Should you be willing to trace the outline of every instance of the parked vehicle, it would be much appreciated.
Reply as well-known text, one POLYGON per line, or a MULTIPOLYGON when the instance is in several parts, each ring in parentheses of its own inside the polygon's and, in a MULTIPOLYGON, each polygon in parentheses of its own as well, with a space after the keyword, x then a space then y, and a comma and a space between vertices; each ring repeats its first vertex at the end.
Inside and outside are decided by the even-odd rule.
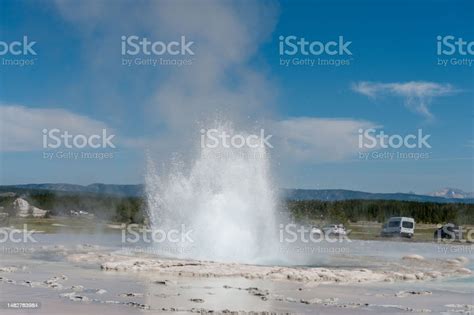
POLYGON ((334 225, 328 225, 324 227, 323 228, 323 232, 328 235, 334 235, 338 236, 347 235, 347 232, 344 226, 341 224, 335 225, 337 224, 332 224, 334 225))
POLYGON ((316 234, 320 235, 323 234, 322 230, 316 226, 312 226, 311 231, 312 234, 316 234))
POLYGON ((413 237, 415 228, 415 219, 408 217, 391 217, 383 226, 381 233, 382 236, 401 236, 410 238, 413 237))
POLYGON ((434 233, 434 237, 436 240, 445 239, 459 240, 462 239, 462 235, 461 228, 458 226, 452 223, 448 223, 438 228, 434 233))

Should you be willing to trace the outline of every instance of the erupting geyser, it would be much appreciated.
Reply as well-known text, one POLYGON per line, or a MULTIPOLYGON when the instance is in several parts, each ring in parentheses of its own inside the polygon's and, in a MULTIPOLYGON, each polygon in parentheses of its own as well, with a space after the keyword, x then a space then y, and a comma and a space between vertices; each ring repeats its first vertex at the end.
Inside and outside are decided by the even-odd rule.
MULTIPOLYGON (((253 141, 259 145, 232 146, 221 141, 216 142, 202 136, 200 152, 189 168, 185 169, 181 163, 175 163, 163 175, 159 175, 153 162, 149 157, 146 181, 146 191, 151 229, 159 229, 165 232, 175 230, 182 235, 191 230, 188 237, 169 239, 155 244, 157 250, 166 255, 195 259, 249 263, 264 263, 272 261, 277 257, 278 245, 278 234, 276 226, 276 195, 271 183, 269 161, 266 147, 259 141, 253 141)), ((216 127, 216 133, 236 136, 235 131, 227 124, 216 127)), ((239 138, 247 138, 248 134, 239 133, 239 138)))

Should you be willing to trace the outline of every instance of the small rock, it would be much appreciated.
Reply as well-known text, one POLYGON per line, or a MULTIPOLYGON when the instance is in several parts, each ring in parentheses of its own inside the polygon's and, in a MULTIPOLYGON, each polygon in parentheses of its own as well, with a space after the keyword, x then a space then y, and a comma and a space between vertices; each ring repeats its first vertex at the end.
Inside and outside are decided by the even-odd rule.
POLYGON ((204 300, 199 298, 193 298, 189 300, 192 302, 199 303, 204 303, 204 300))
POLYGON ((402 257, 403 260, 410 260, 423 261, 425 258, 423 256, 415 254, 411 254, 413 255, 407 255, 402 257))

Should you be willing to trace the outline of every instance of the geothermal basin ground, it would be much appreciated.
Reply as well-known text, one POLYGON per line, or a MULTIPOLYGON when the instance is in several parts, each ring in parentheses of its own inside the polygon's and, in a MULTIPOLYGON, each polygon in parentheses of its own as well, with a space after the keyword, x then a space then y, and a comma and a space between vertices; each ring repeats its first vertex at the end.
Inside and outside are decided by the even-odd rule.
POLYGON ((159 314, 226 313, 245 314, 250 312, 288 314, 395 314, 418 313, 449 314, 470 314, 474 311, 473 244, 445 244, 389 240, 355 240, 349 243, 335 244, 324 243, 287 246, 281 248, 282 256, 294 258, 291 265, 283 262, 263 265, 173 258, 176 253, 170 252, 166 257, 162 248, 157 255, 156 246, 149 247, 145 244, 123 245, 120 233, 111 227, 109 232, 68 233, 65 228, 53 233, 39 233, 35 235, 36 244, 3 243, 1 247, 0 274, 1 314, 19 314, 26 310, 10 309, 6 303, 19 302, 33 302, 36 308, 27 310, 28 314, 159 314))

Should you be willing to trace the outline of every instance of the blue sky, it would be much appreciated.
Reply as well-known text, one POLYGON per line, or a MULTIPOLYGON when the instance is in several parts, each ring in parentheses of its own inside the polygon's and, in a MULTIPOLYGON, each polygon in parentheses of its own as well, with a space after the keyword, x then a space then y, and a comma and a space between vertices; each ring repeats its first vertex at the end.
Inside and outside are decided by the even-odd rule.
MULTIPOLYGON (((1 147, 0 184, 59 182, 86 184, 95 182, 116 183, 143 183, 145 149, 151 150, 156 160, 166 160, 176 152, 187 154, 200 129, 195 126, 219 111, 243 129, 263 127, 274 136, 274 147, 271 151, 273 169, 278 186, 300 188, 340 188, 379 192, 429 192, 447 186, 473 191, 473 139, 474 65, 437 66, 437 59, 463 58, 474 59, 472 55, 437 56, 436 37, 450 35, 470 41, 474 40, 474 3, 467 1, 336 1, 232 2, 209 2, 199 7, 191 2, 152 2, 102 1, 79 2, 57 1, 1 1, 0 40, 7 43, 27 37, 35 43, 34 65, 24 67, 0 65, 1 147), (53 127, 85 133, 104 127, 116 134, 117 148, 113 149, 114 158, 106 160, 44 160, 41 129, 53 127), (182 34, 194 42, 193 64, 188 67, 164 66, 122 66, 121 41, 122 35, 135 35, 163 41, 175 40, 182 34), (325 59, 350 58, 350 66, 281 66, 279 53, 279 36, 292 36, 313 41, 328 42, 342 37, 350 43, 351 56, 318 56, 325 59), (408 135, 420 129, 430 136, 431 149, 372 150, 366 151, 352 145, 357 142, 357 129, 373 127, 389 134, 408 135), (361 160, 359 151, 429 153, 426 159, 361 160), (72 124, 64 117, 68 117, 77 122, 72 124)), ((3 58, 18 59, 31 57, 4 55, 3 58)))

